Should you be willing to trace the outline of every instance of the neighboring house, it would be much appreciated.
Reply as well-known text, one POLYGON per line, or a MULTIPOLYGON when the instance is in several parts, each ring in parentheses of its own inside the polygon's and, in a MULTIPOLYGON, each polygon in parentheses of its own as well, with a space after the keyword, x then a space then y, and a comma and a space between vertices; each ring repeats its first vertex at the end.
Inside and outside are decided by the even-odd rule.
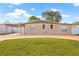
POLYGON ((55 23, 43 21, 38 21, 34 22, 29 22, 21 24, 7 24, 2 26, 4 27, 1 28, 1 25, 0 27, 0 34, 2 31, 2 33, 6 32, 4 33, 13 33, 13 32, 17 33, 17 32, 22 34, 29 35, 52 35, 56 34, 54 35, 59 34, 57 35, 62 34, 79 34, 79 25, 75 24, 59 23, 55 23), (3 30, 1 30, 3 28, 5 29, 3 30), (14 28, 13 29, 13 27, 14 27, 14 28))

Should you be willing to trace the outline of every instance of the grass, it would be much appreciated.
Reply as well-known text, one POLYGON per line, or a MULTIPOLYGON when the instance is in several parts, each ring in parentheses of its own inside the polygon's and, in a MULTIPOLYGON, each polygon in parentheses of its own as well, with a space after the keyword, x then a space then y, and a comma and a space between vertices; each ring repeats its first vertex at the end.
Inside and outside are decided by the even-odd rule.
POLYGON ((58 39, 52 38, 20 38, 22 39, 10 40, 0 41, 0 55, 3 56, 79 56, 79 41, 69 40, 58 39))

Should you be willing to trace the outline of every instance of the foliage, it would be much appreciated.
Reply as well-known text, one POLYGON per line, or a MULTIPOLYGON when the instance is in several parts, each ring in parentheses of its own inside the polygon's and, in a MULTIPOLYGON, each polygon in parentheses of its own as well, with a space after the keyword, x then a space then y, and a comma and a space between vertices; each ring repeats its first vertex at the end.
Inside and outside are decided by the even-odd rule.
POLYGON ((79 20, 78 22, 73 22, 73 24, 79 24, 79 20))
POLYGON ((30 18, 29 16, 29 22, 38 21, 41 19, 35 16, 31 16, 30 18))
POLYGON ((47 11, 42 13, 42 16, 48 21, 54 22, 58 22, 59 23, 61 21, 62 17, 59 11, 55 11, 49 10, 47 11))

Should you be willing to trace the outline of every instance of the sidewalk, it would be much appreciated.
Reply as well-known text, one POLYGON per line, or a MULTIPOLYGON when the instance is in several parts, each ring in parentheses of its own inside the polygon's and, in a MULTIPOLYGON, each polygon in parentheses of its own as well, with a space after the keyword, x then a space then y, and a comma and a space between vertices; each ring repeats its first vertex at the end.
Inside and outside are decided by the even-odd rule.
POLYGON ((15 39, 20 38, 57 38, 66 39, 75 40, 79 41, 79 36, 69 35, 41 35, 43 36, 39 35, 21 35, 18 33, 14 34, 10 34, 6 35, 0 35, 0 41, 7 40, 15 39))

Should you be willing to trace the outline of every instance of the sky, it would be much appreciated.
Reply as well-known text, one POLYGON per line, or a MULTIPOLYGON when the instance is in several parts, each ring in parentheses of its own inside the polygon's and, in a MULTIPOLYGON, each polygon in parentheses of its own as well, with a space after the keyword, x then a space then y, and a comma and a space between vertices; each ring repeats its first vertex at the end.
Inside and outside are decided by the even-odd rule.
POLYGON ((31 16, 35 16, 41 18, 41 20, 44 20, 42 16, 42 12, 44 12, 50 9, 54 11, 60 11, 60 12, 62 16, 62 21, 60 22, 66 23, 70 23, 74 22, 79 21, 79 3, 21 3, 17 4, 7 3, 0 3, 0 24, 5 23, 7 21, 9 21, 11 23, 23 23, 28 22, 29 17, 31 16))

